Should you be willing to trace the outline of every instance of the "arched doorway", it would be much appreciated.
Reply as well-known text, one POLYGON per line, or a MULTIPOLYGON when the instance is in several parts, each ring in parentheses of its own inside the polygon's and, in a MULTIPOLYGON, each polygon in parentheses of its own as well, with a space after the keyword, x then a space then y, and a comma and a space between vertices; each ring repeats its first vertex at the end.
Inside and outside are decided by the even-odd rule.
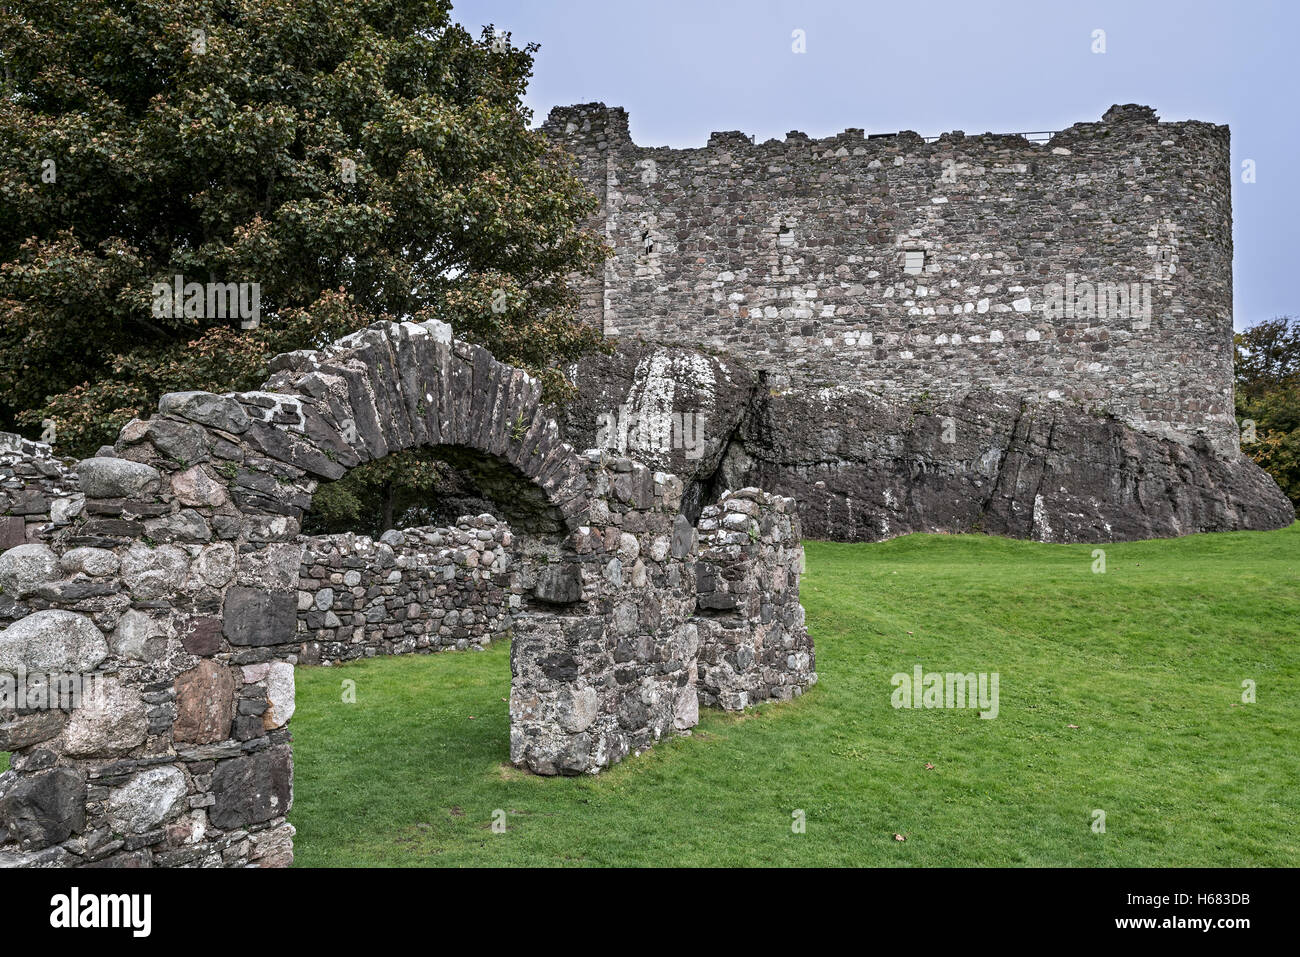
MULTIPOLYGON (((377 324, 318 352, 299 352, 276 358, 266 389, 252 396, 262 414, 249 422, 243 440, 264 453, 305 473, 304 494, 280 526, 270 513, 255 519, 248 554, 282 552, 263 561, 267 567, 295 560, 295 550, 257 537, 293 539, 317 479, 339 478, 349 467, 409 448, 437 447, 460 467, 474 472, 476 484, 501 506, 517 540, 523 601, 512 622, 511 760, 539 774, 591 772, 696 721, 695 691, 688 674, 693 648, 694 577, 686 568, 694 560, 694 530, 679 514, 681 482, 633 462, 579 454, 560 439, 557 426, 542 402, 540 385, 521 370, 499 363, 486 350, 453 340, 445 324, 377 324)), ((227 598, 224 621, 240 616, 241 596, 232 610, 227 598)))
POLYGON ((510 753, 512 762, 541 775, 593 772, 696 722, 694 596, 695 531, 680 514, 681 482, 628 460, 579 453, 563 442, 533 379, 475 346, 453 340, 445 324, 378 323, 325 348, 276 357, 264 389, 244 394, 177 393, 162 397, 158 416, 126 425, 111 455, 84 460, 77 468, 86 506, 33 560, 54 607, 28 614, 4 631, 6 655, 106 675, 108 691, 101 703, 52 721, 50 742, 24 750, 1 801, 19 846, 46 862, 273 865, 291 861, 292 750, 289 723, 294 708, 292 656, 300 655, 298 586, 303 558, 301 521, 319 484, 393 452, 422 447, 442 448, 512 511, 512 530, 523 542, 522 581, 511 652, 510 753), (94 585, 64 579, 72 561, 111 566, 94 585))

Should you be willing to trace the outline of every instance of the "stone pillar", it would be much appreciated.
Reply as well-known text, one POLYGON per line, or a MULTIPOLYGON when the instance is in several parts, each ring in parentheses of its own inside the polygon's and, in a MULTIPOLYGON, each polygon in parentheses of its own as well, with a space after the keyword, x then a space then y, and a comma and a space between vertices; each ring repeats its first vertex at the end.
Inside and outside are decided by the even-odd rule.
POLYGON ((683 731, 698 723, 698 701, 694 682, 698 632, 688 618, 694 606, 695 532, 680 511, 683 484, 676 476, 653 471, 627 458, 611 458, 594 449, 586 454, 593 497, 586 521, 569 536, 562 558, 536 575, 537 583, 522 614, 516 616, 512 646, 511 761, 543 775, 594 772, 648 748, 665 735, 683 731))
POLYGON ((812 642, 805 625, 803 608, 799 601, 799 579, 804 560, 795 501, 753 488, 724 493, 719 502, 704 509, 699 523, 700 549, 696 569, 697 594, 695 623, 699 631, 698 691, 703 703, 734 711, 767 699, 786 700, 799 695, 817 680, 812 642))

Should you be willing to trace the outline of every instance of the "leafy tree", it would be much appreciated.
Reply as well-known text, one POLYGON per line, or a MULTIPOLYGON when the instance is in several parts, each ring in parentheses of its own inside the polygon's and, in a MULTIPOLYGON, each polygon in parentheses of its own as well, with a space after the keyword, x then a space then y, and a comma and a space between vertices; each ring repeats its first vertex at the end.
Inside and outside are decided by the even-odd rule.
POLYGON ((1240 333, 1234 335, 1234 371, 1237 393, 1253 398, 1289 384, 1293 385, 1300 380, 1300 320, 1288 315, 1260 322, 1240 333))
POLYGON ((305 517, 303 531, 308 534, 352 531, 377 537, 388 529, 431 524, 446 524, 458 517, 437 506, 442 496, 457 486, 456 477, 452 469, 429 450, 413 450, 403 454, 393 455, 351 471, 345 479, 321 485, 313 499, 312 511, 305 517))
POLYGON ((1236 401, 1236 413, 1242 424, 1242 448, 1251 458, 1272 475, 1291 500, 1300 506, 1300 320, 1284 316, 1261 322, 1234 336, 1236 401))
MULTIPOLYGON (((532 115, 521 105, 537 45, 517 48, 487 26, 477 39, 450 19, 450 4, 439 0, 45 0, 0 6, 0 425, 36 434, 53 418, 61 453, 88 455, 133 416, 152 414, 159 394, 187 387, 222 392, 256 387, 275 353, 319 345, 380 318, 445 319, 459 337, 485 345, 502 360, 531 369, 557 398, 567 386, 558 368, 598 343, 598 333, 579 322, 565 276, 595 267, 605 255, 600 239, 581 227, 596 205, 562 155, 528 127, 532 115), (259 284, 260 325, 210 314, 168 316, 158 305, 154 284, 172 284, 179 274, 186 282, 259 284)), ((401 461, 368 465, 326 488, 318 507, 345 518, 362 493, 404 473, 401 461)), ((405 467, 429 490, 435 479, 426 457, 411 457, 405 467)))

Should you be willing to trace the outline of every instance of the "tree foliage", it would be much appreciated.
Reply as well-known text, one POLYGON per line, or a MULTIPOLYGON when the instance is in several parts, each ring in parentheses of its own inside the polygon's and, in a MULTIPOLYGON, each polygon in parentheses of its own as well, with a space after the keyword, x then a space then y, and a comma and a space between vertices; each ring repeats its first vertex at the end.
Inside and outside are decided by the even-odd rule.
POLYGON ((304 519, 303 531, 307 534, 323 534, 342 531, 350 531, 377 537, 388 529, 447 523, 457 518, 438 507, 442 492, 456 487, 456 478, 450 466, 439 459, 433 450, 417 449, 387 457, 351 471, 343 480, 321 484, 314 497, 311 511, 304 519))
POLYGON ((1292 501, 1300 506, 1300 319, 1284 316, 1261 322, 1234 336, 1236 403, 1236 413, 1242 425, 1242 448, 1254 461, 1271 474, 1292 501))
POLYGON ((596 345, 599 334, 578 322, 565 276, 595 267, 605 255, 600 239, 582 228, 596 204, 563 157, 532 130, 522 101, 536 46, 516 47, 487 28, 476 38, 450 19, 450 3, 425 0, 43 0, 0 8, 0 426, 38 434, 43 420, 54 419, 61 453, 88 455, 134 416, 151 414, 162 392, 194 388, 222 392, 255 388, 276 352, 313 347, 381 318, 445 319, 464 337, 539 375, 554 397, 566 385, 557 367, 596 345), (241 329, 238 318, 160 317, 154 307, 154 283, 172 283, 178 274, 188 281, 259 283, 262 321, 257 329, 241 329))

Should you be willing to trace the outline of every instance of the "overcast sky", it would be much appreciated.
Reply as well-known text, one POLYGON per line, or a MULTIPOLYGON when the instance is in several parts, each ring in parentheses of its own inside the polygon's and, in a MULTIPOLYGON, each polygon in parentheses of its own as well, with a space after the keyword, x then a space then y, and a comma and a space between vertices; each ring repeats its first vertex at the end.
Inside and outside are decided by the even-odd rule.
POLYGON ((857 126, 871 133, 910 129, 927 136, 958 129, 968 133, 1052 130, 1099 118, 1113 102, 1152 105, 1163 120, 1198 119, 1231 125, 1234 168, 1235 316, 1238 329, 1274 315, 1299 314, 1300 132, 1295 42, 1300 24, 1300 1, 1127 0, 1116 2, 957 0, 802 0, 459 0, 452 16, 475 33, 487 22, 512 33, 512 43, 541 43, 527 100, 537 126, 552 106, 595 101, 628 109, 633 141, 646 146, 703 147, 711 131, 740 129, 762 141, 797 129, 817 138, 857 126), (805 31, 806 54, 792 53, 792 31, 805 31), (1242 162, 1255 160, 1256 183, 1242 183, 1242 162), (1105 30, 1105 53, 1092 53, 1094 30, 1105 30))

